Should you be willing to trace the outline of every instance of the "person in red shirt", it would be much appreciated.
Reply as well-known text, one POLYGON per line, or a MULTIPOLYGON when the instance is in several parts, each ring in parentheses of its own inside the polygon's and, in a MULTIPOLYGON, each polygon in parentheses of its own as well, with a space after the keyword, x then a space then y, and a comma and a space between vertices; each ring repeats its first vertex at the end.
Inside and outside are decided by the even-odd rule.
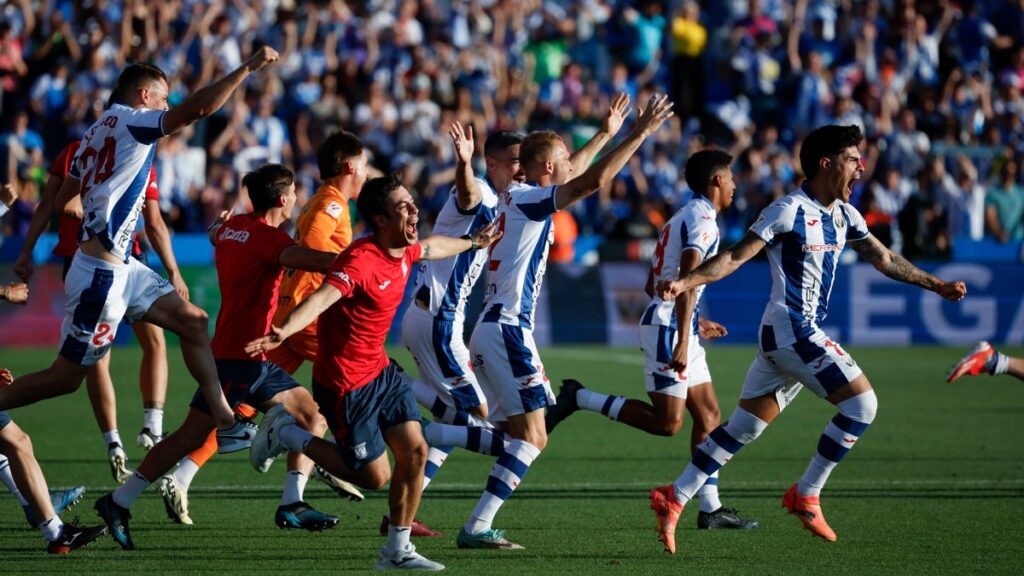
MULTIPOLYGON (((144 424, 137 438, 138 445, 148 450, 163 437, 163 408, 166 396, 168 373, 165 338, 161 328, 141 320, 131 324, 143 353, 139 379, 144 411, 144 424)), ((105 355, 89 370, 86 377, 87 389, 95 417, 107 448, 112 477, 121 484, 131 473, 117 428, 115 392, 109 370, 109 355, 105 355)), ((54 210, 55 198, 69 171, 81 140, 71 142, 59 153, 50 166, 46 188, 33 216, 25 243, 13 269, 24 282, 29 282, 34 274, 32 254, 39 237, 48 226, 54 210)), ((181 297, 188 301, 188 289, 179 271, 173 252, 169 233, 160 213, 155 169, 151 167, 145 191, 145 201, 143 207, 146 235, 167 271, 169 280, 181 297)), ((80 219, 67 214, 60 214, 57 243, 52 253, 64 260, 63 277, 66 275, 79 243, 80 219)), ((145 262, 145 255, 136 236, 133 245, 132 256, 145 262)))
MULTIPOLYGON (((290 219, 296 198, 293 172, 281 165, 267 164, 246 175, 242 182, 250 197, 254 212, 231 217, 214 234, 215 258, 222 301, 211 346, 225 397, 234 409, 243 402, 265 412, 278 404, 295 415, 300 426, 314 435, 323 435, 328 424, 318 412, 312 396, 286 372, 260 354, 252 357, 244 350, 248 341, 268 331, 273 318, 284 268, 325 272, 336 255, 301 247, 278 226, 290 219)), ((129 510, 135 500, 153 480, 158 479, 188 453, 202 445, 215 425, 204 395, 197 392, 184 422, 175 432, 154 447, 123 486, 99 499, 95 506, 115 540, 126 550, 134 548, 128 526, 129 510)), ((337 525, 338 518, 317 512, 288 490, 277 514, 289 524, 280 526, 323 530, 337 525)), ((297 454, 289 462, 289 469, 309 476, 313 462, 297 454)))
POLYGON ((418 507, 428 447, 423 437, 416 400, 401 367, 387 356, 385 341, 415 262, 449 257, 467 250, 489 247, 500 235, 491 224, 472 237, 458 238, 435 236, 419 241, 417 226, 419 213, 411 195, 395 174, 367 181, 357 199, 357 208, 373 233, 352 243, 331 265, 324 283, 289 315, 280 327, 272 326, 264 337, 250 342, 246 350, 255 357, 266 353, 322 315, 318 325, 319 347, 313 370, 313 394, 336 440, 336 445, 300 428, 285 407, 275 407, 265 417, 251 451, 254 464, 288 450, 301 451, 336 476, 369 489, 380 489, 390 480, 390 524, 387 541, 375 567, 439 570, 445 566, 420 556, 409 541, 412 522, 418 507), (385 445, 394 453, 395 467, 392 475, 385 445))

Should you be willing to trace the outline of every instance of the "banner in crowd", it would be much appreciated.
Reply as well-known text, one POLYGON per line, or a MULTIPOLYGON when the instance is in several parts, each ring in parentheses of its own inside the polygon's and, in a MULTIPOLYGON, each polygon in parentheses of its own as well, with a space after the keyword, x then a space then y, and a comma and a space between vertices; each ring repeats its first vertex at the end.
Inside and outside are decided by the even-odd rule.
MULTIPOLYGON (((824 329, 834 338, 848 345, 894 345, 927 344, 968 345, 978 340, 1017 345, 1024 344, 1024 266, 953 263, 925 268, 943 279, 963 279, 968 285, 968 297, 960 303, 946 302, 933 293, 889 280, 866 264, 843 265, 838 272, 824 329)), ((649 300, 644 291, 648 266, 641 263, 609 263, 594 267, 549 264, 537 311, 535 335, 538 345, 596 343, 633 347, 638 345, 637 325, 649 300)), ((706 288, 700 308, 701 315, 726 325, 730 335, 722 343, 755 344, 758 327, 772 284, 765 262, 751 262, 729 277, 706 288)), ((0 320, 7 329, 0 332, 0 347, 58 346, 64 296, 59 265, 39 265, 31 286, 30 303, 26 306, 0 305, 0 320)), ((192 301, 210 314, 212 331, 221 300, 213 266, 182 266, 182 272, 190 289, 192 301)), ((482 280, 471 298, 466 326, 467 339, 482 305, 482 280)), ((123 325, 118 332, 118 343, 132 340, 131 330, 123 325)), ((391 331, 391 342, 398 343, 401 310, 391 331)))

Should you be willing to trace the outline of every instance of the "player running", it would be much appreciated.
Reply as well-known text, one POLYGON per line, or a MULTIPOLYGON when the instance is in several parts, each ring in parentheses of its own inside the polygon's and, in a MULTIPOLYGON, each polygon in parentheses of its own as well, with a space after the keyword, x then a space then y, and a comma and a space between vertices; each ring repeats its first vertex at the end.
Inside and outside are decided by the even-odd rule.
MULTIPOLYGON (((368 162, 364 146, 354 134, 340 130, 326 138, 317 149, 317 161, 322 181, 321 186, 303 208, 296 222, 296 240, 300 246, 329 253, 339 253, 351 242, 352 232, 349 202, 356 199, 367 177, 368 162)), ((178 524, 193 525, 188 506, 188 490, 196 474, 217 451, 216 437, 212 434, 205 443, 180 461, 173 471, 158 479, 158 489, 163 499, 168 517, 178 524)), ((323 273, 287 268, 279 290, 274 323, 281 323, 289 311, 320 286, 323 280, 323 273)), ((317 352, 316 321, 310 327, 292 336, 282 345, 266 356, 268 360, 293 375, 305 360, 314 361, 317 352)), ((316 467, 314 476, 326 484, 340 496, 360 502, 364 497, 356 487, 316 467)), ((294 467, 285 480, 300 500, 309 475, 300 469, 294 467)), ((277 521, 280 526, 290 528, 309 527, 301 524, 306 516, 292 517, 278 514, 277 521)), ((236 409, 242 416, 250 418, 256 414, 254 408, 243 404, 236 409)), ((283 496, 281 504, 288 504, 283 496)))
MULTIPOLYGON (((137 443, 147 451, 163 437, 163 412, 168 376, 165 341, 162 329, 146 322, 137 321, 130 324, 143 352, 139 378, 144 410, 144 424, 137 437, 137 443)), ((131 474, 124 449, 117 428, 115 392, 109 370, 110 353, 98 360, 89 370, 86 376, 87 391, 107 452, 112 475, 118 483, 124 482, 131 474)), ((80 145, 80 140, 74 140, 63 149, 51 165, 42 198, 33 215, 23 248, 14 267, 15 272, 25 282, 29 282, 34 274, 32 253, 39 237, 49 224, 57 194, 70 169, 76 152, 80 145)), ((145 189, 143 215, 147 236, 168 272, 168 279, 182 298, 188 300, 188 289, 181 276, 173 253, 169 234, 160 212, 155 168, 151 166, 145 189)), ((63 257, 64 263, 62 277, 66 276, 78 246, 78 235, 81 225, 81 218, 73 215, 60 214, 57 245, 53 248, 53 255, 63 257)), ((145 256, 137 239, 133 238, 132 257, 142 260, 145 256)))
MULTIPOLYGON (((685 165, 685 178, 695 196, 663 226, 645 289, 652 299, 640 322, 641 347, 645 355, 644 377, 650 403, 618 396, 610 396, 585 388, 575 380, 567 380, 559 392, 556 405, 548 409, 548 431, 577 409, 592 411, 654 435, 673 436, 680 430, 686 408, 692 414, 691 452, 720 424, 720 411, 700 337, 711 339, 726 335, 725 327, 699 317, 699 303, 704 287, 684 291, 674 300, 663 300, 654 293, 655 282, 683 277, 702 263, 717 254, 720 236, 716 219, 719 213, 731 206, 736 185, 730 167, 733 158, 722 150, 703 150, 692 155, 685 165)), ((758 526, 757 521, 741 518, 734 509, 723 507, 718 494, 717 472, 699 489, 700 511, 697 524, 699 529, 750 529, 758 526)))
POLYGON ((1024 358, 1018 358, 996 351, 988 342, 982 341, 977 343, 973 349, 955 365, 951 369, 947 377, 947 382, 952 382, 964 375, 976 376, 985 373, 993 376, 1008 374, 1024 381, 1024 358))
POLYGON ((280 327, 272 326, 267 335, 248 344, 247 351, 256 356, 272 349, 322 315, 318 327, 319 348, 313 371, 313 394, 337 441, 335 445, 299 428, 285 409, 275 409, 267 414, 250 453, 255 466, 287 450, 301 451, 335 475, 370 489, 380 489, 390 480, 389 504, 391 521, 387 541, 374 568, 443 570, 444 566, 420 556, 409 540, 412 522, 420 500, 422 480, 428 448, 422 434, 416 401, 399 365, 388 358, 384 346, 389 327, 401 301, 413 264, 420 259, 443 259, 468 250, 489 247, 500 235, 492 235, 494 227, 489 225, 467 240, 436 235, 419 241, 417 226, 419 212, 411 195, 394 175, 368 180, 357 201, 358 209, 373 233, 352 243, 332 264, 323 285, 292 311, 280 327), (395 456, 394 474, 390 469, 385 443, 395 456))
MULTIPOLYGON (((326 431, 326 422, 318 413, 312 396, 288 374, 263 356, 253 359, 243 350, 247 341, 266 333, 271 323, 284 268, 325 271, 336 255, 300 247, 278 226, 290 219, 296 198, 293 173, 281 165, 267 164, 246 175, 242 182, 252 202, 253 212, 232 217, 216 231, 215 257, 222 300, 212 345, 217 371, 232 407, 244 402, 264 412, 275 406, 283 406, 296 416, 302 428, 320 436, 326 431)), ((202 444, 214 426, 204 395, 197 392, 185 421, 173 434, 152 449, 129 480, 121 487, 97 501, 96 508, 115 540, 126 550, 134 549, 128 525, 130 507, 150 483, 150 478, 159 478, 181 458, 202 444)), ((275 516, 281 527, 301 527, 312 530, 323 530, 335 526, 339 518, 318 512, 304 502, 298 486, 286 482, 285 494, 275 516)), ((312 461, 300 455, 288 463, 290 471, 299 470, 307 477, 312 467, 312 461)))
POLYGON ((657 288, 662 299, 672 299, 687 290, 725 278, 767 246, 773 284, 770 300, 762 317, 759 351, 746 376, 739 404, 728 421, 709 434, 675 484, 653 489, 650 494, 659 537, 668 552, 675 553, 675 527, 684 506, 708 478, 763 432, 805 385, 840 410, 821 434, 816 452, 800 481, 790 486, 781 504, 815 535, 834 542, 838 537, 825 520, 819 501, 819 495, 832 470, 870 426, 877 411, 877 399, 869 381, 851 356, 821 330, 842 249, 849 242, 860 257, 890 278, 934 291, 947 300, 959 301, 967 294, 964 282, 945 282, 919 269, 885 247, 869 233, 862 215, 848 203, 854 184, 865 171, 859 148, 864 138, 856 126, 825 125, 811 132, 801 145, 800 160, 807 179, 801 188, 768 206, 738 244, 712 258, 681 279, 660 281, 657 288))
POLYGON ((217 111, 251 73, 278 59, 278 53, 268 46, 257 51, 237 69, 186 99, 181 105, 168 110, 168 86, 165 73, 149 64, 131 64, 119 76, 114 103, 87 131, 57 200, 58 209, 81 196, 83 200, 83 240, 66 277, 66 314, 62 327, 62 346, 54 363, 48 368, 16 379, 12 385, 0 390, 0 410, 27 405, 43 399, 70 393, 79 387, 90 366, 105 355, 114 340, 118 323, 125 317, 132 321, 140 319, 168 329, 180 336, 183 358, 210 406, 214 422, 219 431, 220 450, 226 452, 243 449, 251 443, 253 432, 241 423, 237 422, 223 395, 210 350, 207 313, 182 299, 167 281, 129 256, 129 247, 144 197, 144 187, 159 138, 177 131, 217 111))
POLYGON ((457 538, 459 548, 523 548, 504 537, 504 531, 492 528, 494 516, 521 481, 547 442, 543 410, 555 400, 534 343, 532 332, 534 309, 543 278, 549 246, 553 237, 551 214, 597 191, 618 173, 643 142, 673 113, 665 96, 653 96, 626 139, 595 164, 586 168, 600 149, 617 133, 629 112, 629 98, 621 94, 614 99, 602 130, 572 159, 562 139, 552 131, 533 132, 520 145, 520 159, 529 187, 508 190, 499 199, 498 229, 505 235, 490 250, 485 307, 471 338, 470 349, 476 375, 487 398, 490 421, 504 430, 506 443, 491 472, 485 492, 457 538), (583 172, 573 179, 573 172, 583 172))

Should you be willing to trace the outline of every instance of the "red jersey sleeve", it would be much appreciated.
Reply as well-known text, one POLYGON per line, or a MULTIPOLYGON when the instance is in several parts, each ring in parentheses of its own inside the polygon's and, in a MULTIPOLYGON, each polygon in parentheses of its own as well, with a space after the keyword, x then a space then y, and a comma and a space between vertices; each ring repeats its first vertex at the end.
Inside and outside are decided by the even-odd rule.
POLYGON ((151 166, 149 175, 145 191, 145 200, 150 200, 159 201, 159 192, 157 184, 157 178, 155 170, 155 167, 151 166))
POLYGON ((351 296, 362 277, 357 257, 353 257, 353 253, 359 251, 347 250, 340 254, 331 265, 325 278, 325 282, 340 291, 343 298, 351 296))
POLYGON ((48 172, 50 175, 62 178, 66 177, 68 173, 75 154, 80 144, 80 140, 75 140, 64 147, 52 163, 48 172))
POLYGON ((410 264, 417 262, 421 258, 422 252, 422 247, 418 242, 409 247, 405 250, 404 257, 407 263, 410 264))

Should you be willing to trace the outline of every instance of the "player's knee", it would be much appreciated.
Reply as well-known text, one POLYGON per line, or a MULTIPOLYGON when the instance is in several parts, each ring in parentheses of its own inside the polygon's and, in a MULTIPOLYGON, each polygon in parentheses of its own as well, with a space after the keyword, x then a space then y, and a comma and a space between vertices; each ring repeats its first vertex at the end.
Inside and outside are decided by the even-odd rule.
POLYGON ((408 463, 411 468, 415 470, 423 470, 428 459, 429 453, 429 444, 424 440, 412 446, 411 445, 408 455, 408 463))
POLYGON ((676 435, 682 427, 683 421, 683 417, 680 415, 665 415, 656 422, 655 423, 652 432, 656 435, 670 437, 676 435))
POLYGON ((379 490, 388 484, 391 478, 390 468, 384 467, 382 468, 374 467, 370 470, 366 470, 360 479, 360 487, 372 490, 379 490))
POLYGON ((22 457, 33 457, 34 451, 31 439, 28 434, 19 428, 16 428, 6 435, 6 440, 12 450, 22 457))
POLYGON ((189 304, 185 309, 181 319, 183 329, 185 333, 179 335, 184 338, 206 337, 208 333, 209 323, 209 318, 207 313, 202 309, 194 305, 189 304))
POLYGON ((867 391, 840 402, 838 406, 841 414, 853 420, 866 424, 870 424, 874 419, 877 413, 878 405, 877 396, 872 388, 867 391))
POLYGON ((545 430, 542 427, 541 429, 528 431, 524 440, 534 446, 541 451, 545 449, 548 440, 548 436, 545 430))
POLYGON ((706 436, 720 424, 721 418, 720 411, 717 406, 712 408, 706 409, 699 414, 693 416, 693 425, 695 430, 706 436))

